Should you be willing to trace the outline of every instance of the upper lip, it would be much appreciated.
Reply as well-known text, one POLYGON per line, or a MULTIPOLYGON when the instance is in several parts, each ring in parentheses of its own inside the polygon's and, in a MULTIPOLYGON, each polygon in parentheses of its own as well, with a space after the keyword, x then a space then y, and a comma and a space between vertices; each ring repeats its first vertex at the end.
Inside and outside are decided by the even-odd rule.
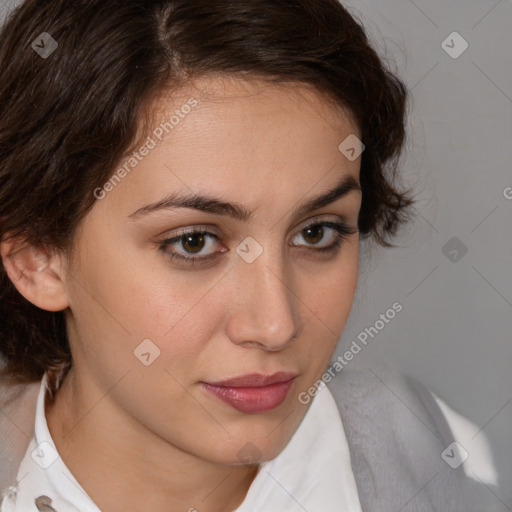
POLYGON ((221 381, 208 383, 215 386, 224 387, 263 387, 278 383, 286 382, 296 377, 296 373, 280 371, 271 375, 265 375, 256 373, 244 375, 221 381))

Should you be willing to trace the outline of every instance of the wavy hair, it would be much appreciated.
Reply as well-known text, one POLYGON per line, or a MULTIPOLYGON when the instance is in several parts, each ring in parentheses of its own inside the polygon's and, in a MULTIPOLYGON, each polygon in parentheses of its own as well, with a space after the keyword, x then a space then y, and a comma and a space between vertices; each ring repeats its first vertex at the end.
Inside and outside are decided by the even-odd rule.
MULTIPOLYGON (((361 237, 370 237, 383 246, 392 246, 389 239, 408 218, 408 210, 415 200, 396 185, 398 162, 405 140, 407 89, 372 47, 362 25, 336 0, 72 0, 26 0, 8 16, 0 35, 0 239, 20 236, 32 245, 46 245, 67 253, 72 247, 75 230, 96 201, 92 191, 106 183, 119 159, 136 146, 141 120, 149 119, 152 99, 205 75, 264 79, 269 83, 298 83, 310 85, 350 112, 359 125, 365 150, 361 158, 362 203, 358 223, 361 237), (30 45, 41 38, 42 28, 59 44, 53 53, 42 58, 30 45)), ((64 313, 40 310, 19 294, 0 263, 0 353, 3 359, 2 378, 20 383, 39 380, 47 370, 57 381, 72 364, 64 313)))

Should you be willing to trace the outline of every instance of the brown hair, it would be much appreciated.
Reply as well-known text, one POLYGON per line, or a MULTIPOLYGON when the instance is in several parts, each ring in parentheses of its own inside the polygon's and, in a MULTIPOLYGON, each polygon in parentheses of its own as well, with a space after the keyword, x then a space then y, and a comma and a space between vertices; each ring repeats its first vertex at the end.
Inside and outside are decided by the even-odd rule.
MULTIPOLYGON (((371 237, 383 246, 392 246, 387 239, 407 220, 406 212, 414 200, 394 185, 398 161, 405 139, 406 88, 399 78, 387 69, 371 45, 361 24, 336 0, 88 0, 28 0, 11 13, 0 34, 0 238, 20 236, 30 244, 48 246, 69 253, 75 230, 95 202, 93 191, 108 181, 117 162, 134 146, 141 120, 148 117, 150 101, 165 91, 170 91, 196 78, 217 75, 264 79, 271 83, 303 83, 314 87, 350 112, 358 123, 366 150, 362 154, 360 178, 363 194, 358 226, 362 237, 371 237), (42 31, 48 33, 59 45, 50 55, 40 56, 31 45, 40 39, 42 31)), ((15 382, 39 381, 45 371, 69 368, 71 361, 64 312, 43 311, 21 297, 0 264, 0 351, 4 360, 3 376, 15 382)))

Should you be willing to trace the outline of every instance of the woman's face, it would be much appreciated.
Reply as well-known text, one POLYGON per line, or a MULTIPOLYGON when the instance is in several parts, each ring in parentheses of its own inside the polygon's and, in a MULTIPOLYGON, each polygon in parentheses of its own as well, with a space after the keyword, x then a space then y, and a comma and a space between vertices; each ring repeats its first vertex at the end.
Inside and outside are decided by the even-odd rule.
MULTIPOLYGON (((148 440, 148 451, 162 441, 176 449, 220 464, 239 464, 244 460, 263 461, 276 457, 290 439, 309 408, 298 399, 324 372, 351 309, 358 273, 358 233, 348 234, 334 249, 326 249, 338 240, 337 223, 356 228, 362 195, 357 187, 310 210, 306 208, 313 199, 329 193, 345 179, 359 181, 360 159, 347 159, 337 147, 350 135, 360 136, 356 125, 317 94, 303 87, 281 87, 252 82, 219 80, 198 82, 166 102, 161 99, 150 140, 120 182, 104 191, 80 226, 64 280, 69 303, 67 318, 76 381, 90 396, 91 407, 101 399, 101 413, 115 424, 120 438, 129 439, 134 432, 148 440), (269 376, 286 371, 279 381, 295 378, 288 383, 247 390, 212 385, 232 378, 256 374, 269 376), (147 207, 171 198, 196 196, 207 196, 212 201, 192 201, 188 207, 147 207), (209 233, 184 236, 194 229, 209 233), (175 114, 174 125, 161 126, 175 114), (180 258, 197 257, 194 264, 180 258), (306 229, 312 222, 323 225, 306 229)), ((255 379, 243 387, 262 383, 255 379)), ((85 418, 90 407, 83 404, 85 418)))

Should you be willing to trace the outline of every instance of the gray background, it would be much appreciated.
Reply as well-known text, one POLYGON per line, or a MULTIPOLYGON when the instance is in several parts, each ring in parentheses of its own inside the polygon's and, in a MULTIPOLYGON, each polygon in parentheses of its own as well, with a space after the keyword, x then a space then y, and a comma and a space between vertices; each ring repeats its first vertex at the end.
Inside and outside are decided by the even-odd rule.
MULTIPOLYGON (((336 353, 341 355, 362 330, 373 325, 396 300, 403 304, 403 310, 378 333, 350 363, 350 367, 369 369, 377 374, 386 366, 412 374, 432 389, 452 407, 474 422, 491 441, 497 467, 507 483, 512 481, 512 273, 512 201, 505 197, 504 190, 512 186, 512 2, 508 0, 351 0, 344 3, 364 24, 372 41, 382 55, 388 58, 410 89, 409 140, 402 164, 406 185, 412 186, 418 195, 417 216, 397 240, 399 248, 380 250, 363 244, 361 272, 356 300, 336 353), (448 56, 441 44, 455 30, 469 43, 468 49, 457 59, 448 56), (445 254, 455 247, 459 261, 451 261, 445 254), (457 246, 445 245, 454 237, 458 238, 457 246), (467 247, 467 253, 461 258, 461 247, 467 247)), ((512 506, 512 483, 499 497, 512 506)), ((19 2, 0 0, 0 15, 19 2)))
POLYGON ((501 497, 512 507, 512 248, 512 200, 507 200, 503 192, 512 185, 512 2, 492 0, 411 1, 399 0, 343 1, 362 20, 381 55, 387 56, 411 90, 408 149, 402 162, 406 183, 418 193, 417 214, 413 222, 396 241, 400 248, 364 251, 356 301, 341 339, 338 355, 397 300, 404 309, 380 331, 350 363, 351 367, 370 369, 378 374, 380 368, 387 366, 412 374, 428 386, 452 407, 474 422, 490 440, 497 467, 508 487, 501 497), (454 31, 460 33, 470 46, 459 58, 453 59, 442 48, 441 43, 454 31), (458 262, 451 262, 442 250, 454 236, 467 248, 467 252, 458 262))

